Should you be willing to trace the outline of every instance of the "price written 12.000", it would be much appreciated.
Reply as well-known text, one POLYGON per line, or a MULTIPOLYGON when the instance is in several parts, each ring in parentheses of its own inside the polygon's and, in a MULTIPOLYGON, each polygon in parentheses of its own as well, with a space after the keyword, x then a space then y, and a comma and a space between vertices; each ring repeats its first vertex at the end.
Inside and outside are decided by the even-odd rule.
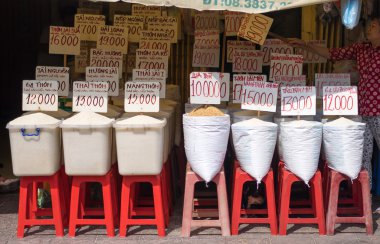
POLYGON ((57 96, 54 94, 28 94, 26 98, 26 104, 30 104, 45 105, 50 105, 48 104, 54 105, 57 100, 57 96))
POLYGON ((134 104, 138 103, 139 104, 150 104, 155 105, 157 99, 156 95, 144 94, 140 94, 140 96, 139 96, 135 94, 130 94, 128 97, 128 104, 134 104))

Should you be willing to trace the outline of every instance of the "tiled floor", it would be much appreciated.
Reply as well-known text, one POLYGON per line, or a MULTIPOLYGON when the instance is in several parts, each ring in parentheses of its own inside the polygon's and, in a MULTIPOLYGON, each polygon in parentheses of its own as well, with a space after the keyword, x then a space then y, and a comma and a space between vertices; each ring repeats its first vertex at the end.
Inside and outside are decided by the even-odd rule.
MULTIPOLYGON (((0 243, 39 243, 37 244, 50 243, 151 243, 157 244, 164 243, 194 243, 198 244, 225 243, 245 243, 249 244, 254 243, 274 243, 299 244, 320 243, 324 244, 329 243, 380 243, 380 214, 374 213, 374 228, 375 232, 373 236, 366 236, 364 226, 360 225, 351 225, 337 226, 337 233, 333 236, 319 236, 316 226, 288 226, 288 236, 270 236, 268 226, 249 226, 243 225, 240 229, 241 234, 239 236, 227 237, 220 236, 220 230, 216 228, 209 228, 193 229, 191 238, 181 238, 180 233, 182 212, 180 204, 177 204, 168 229, 166 238, 159 238, 156 234, 156 229, 152 227, 136 227, 130 229, 126 238, 108 238, 105 234, 105 229, 98 227, 93 228, 85 227, 80 229, 77 237, 73 238, 66 236, 62 238, 55 238, 53 229, 49 227, 34 227, 27 233, 25 238, 21 239, 16 239, 18 196, 15 192, 11 194, 0 194, 0 243)), ((380 198, 375 198, 373 209, 376 209, 380 204, 380 198)))

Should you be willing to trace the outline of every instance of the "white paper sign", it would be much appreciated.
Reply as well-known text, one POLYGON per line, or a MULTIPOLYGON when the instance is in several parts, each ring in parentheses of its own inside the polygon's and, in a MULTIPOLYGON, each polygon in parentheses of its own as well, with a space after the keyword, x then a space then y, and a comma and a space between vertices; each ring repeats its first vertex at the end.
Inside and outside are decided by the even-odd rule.
POLYGON ((273 81, 275 76, 280 76, 284 75, 293 76, 297 76, 302 75, 302 71, 303 57, 302 55, 298 55, 282 54, 272 53, 271 55, 270 76, 268 80, 273 81))
POLYGON ((151 69, 133 69, 133 73, 132 80, 135 82, 159 82, 160 86, 160 98, 165 98, 166 86, 166 71, 162 69, 155 70, 151 69))
POLYGON ((105 82, 98 82, 78 81, 74 81, 73 84, 73 111, 75 112, 90 111, 94 112, 107 113, 108 95, 108 84, 105 82))
POLYGON ((23 111, 58 111, 58 82, 54 80, 55 81, 35 80, 24 80, 23 83, 22 108, 23 111))
POLYGON ((225 73, 207 72, 192 72, 190 75, 190 104, 220 104, 221 98, 222 94, 226 100, 228 98, 227 94, 227 86, 222 84, 222 79, 224 84, 226 84, 226 80, 229 79, 229 74, 225 73))
POLYGON ((168 73, 168 65, 169 53, 168 51, 154 50, 143 50, 139 49, 137 50, 136 51, 136 68, 141 69, 162 69, 166 71, 166 76, 168 73))
MULTIPOLYGON (((309 51, 302 48, 295 48, 295 52, 294 53, 298 55, 303 55, 304 59, 304 63, 326 63, 327 61, 328 60, 324 57, 309 51)), ((306 44, 323 47, 327 47, 327 45, 326 40, 310 40, 305 42, 308 43, 306 44)))
POLYGON ((119 81, 118 68, 114 67, 86 67, 86 81, 95 82, 106 82, 108 85, 108 96, 118 96, 119 92, 119 81))
POLYGON ((274 77, 274 83, 278 84, 279 86, 279 93, 278 95, 280 99, 281 97, 281 88, 284 87, 289 87, 302 86, 306 86, 306 77, 305 75, 301 75, 299 76, 278 76, 274 77))
POLYGON ((233 103, 241 103, 242 99, 243 91, 243 86, 245 81, 251 82, 258 81, 262 82, 266 82, 267 78, 265 75, 255 75, 243 74, 239 75, 235 74, 234 76, 233 74, 233 103))
POLYGON ((323 115, 358 115, 358 101, 357 86, 323 86, 323 115))
POLYGON ((194 49, 193 53, 192 66, 193 67, 213 67, 215 68, 219 67, 220 53, 219 47, 218 49, 213 48, 215 49, 194 49))
POLYGON ((266 82, 260 81, 245 81, 243 85, 242 104, 241 108, 244 109, 262 111, 276 112, 278 85, 273 83, 266 82))
POLYGON ((62 67, 42 66, 37 66, 36 69, 36 80, 56 80, 58 83, 58 96, 68 96, 69 92, 69 68, 67 67, 62 67))
POLYGON ((263 57, 264 53, 260 51, 252 50, 254 51, 247 50, 243 50, 235 49, 233 57, 233 66, 232 68, 233 72, 242 73, 262 73, 263 57))
POLYGON ((96 49, 91 49, 90 54, 90 66, 93 67, 117 67, 119 70, 119 78, 123 77, 122 76, 123 56, 122 52, 120 51, 112 51, 96 49))
POLYGON ((293 54, 293 47, 278 39, 267 39, 264 43, 260 48, 264 53, 263 61, 263 65, 265 66, 269 66, 270 64, 271 53, 288 54, 293 54))
POLYGON ((124 104, 125 112, 159 112, 159 90, 160 86, 159 82, 125 82, 125 97, 124 104))
POLYGON ((325 86, 349 86, 351 85, 350 78, 350 74, 348 73, 316 73, 315 76, 315 85, 317 89, 317 97, 320 98, 322 97, 323 93, 322 93, 324 85, 325 86))
POLYGON ((300 87, 282 87, 281 90, 282 95, 281 102, 281 116, 308 115, 316 115, 316 91, 315 87, 302 86, 300 87))
POLYGON ((232 63, 233 61, 233 56, 234 50, 238 49, 241 50, 255 50, 256 48, 255 49, 256 44, 253 43, 248 41, 236 41, 228 40, 227 43, 227 57, 226 59, 228 63, 232 63))
POLYGON ((228 36, 236 36, 239 30, 241 23, 245 16, 245 14, 240 12, 231 12, 227 11, 224 13, 225 17, 225 35, 228 36))

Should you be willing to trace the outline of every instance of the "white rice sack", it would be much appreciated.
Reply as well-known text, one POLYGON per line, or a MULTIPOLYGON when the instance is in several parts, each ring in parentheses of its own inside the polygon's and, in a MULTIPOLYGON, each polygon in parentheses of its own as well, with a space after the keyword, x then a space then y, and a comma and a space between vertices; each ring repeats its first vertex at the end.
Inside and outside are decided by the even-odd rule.
POLYGON ((243 170, 256 179, 259 184, 269 171, 276 143, 277 135, 277 124, 260 120, 256 118, 236 123, 231 126, 235 152, 238 159, 243 170))
POLYGON ((322 123, 313 121, 297 120, 298 121, 285 122, 281 123, 281 139, 280 141, 283 152, 285 167, 299 177, 307 184, 314 175, 318 168, 319 158, 322 140, 322 123))
POLYGON ((227 148, 230 126, 230 119, 229 115, 219 116, 189 116, 186 114, 183 115, 184 141, 186 156, 193 171, 206 181, 206 183, 210 182, 221 169, 224 161, 227 148))
POLYGON ((275 117, 274 120, 274 122, 278 125, 277 130, 278 128, 277 137, 277 151, 279 155, 279 159, 283 161, 283 151, 281 141, 281 126, 280 126, 282 122, 286 122, 293 121, 296 119, 292 117, 275 117))
POLYGON ((325 123, 323 127, 323 145, 326 159, 330 168, 346 175, 352 180, 356 179, 362 167, 362 158, 364 141, 365 125, 364 123, 355 122, 345 118, 340 118, 334 121, 325 123))

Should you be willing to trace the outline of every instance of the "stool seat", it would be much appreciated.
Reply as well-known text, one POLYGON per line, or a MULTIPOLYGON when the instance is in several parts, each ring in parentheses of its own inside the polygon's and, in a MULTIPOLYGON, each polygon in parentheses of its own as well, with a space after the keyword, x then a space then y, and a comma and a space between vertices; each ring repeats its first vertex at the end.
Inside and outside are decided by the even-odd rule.
MULTIPOLYGON (((183 208, 182 229, 181 233, 182 237, 190 237, 191 227, 221 227, 223 237, 224 236, 230 236, 230 225, 227 194, 226 183, 224 169, 222 168, 220 172, 216 175, 212 181, 216 183, 217 188, 218 214, 218 220, 207 220, 209 219, 195 220, 193 218, 194 194, 194 187, 197 182, 204 182, 204 180, 192 171, 188 162, 186 170, 185 189, 183 208)), ((215 217, 214 215, 209 217, 215 217)))

